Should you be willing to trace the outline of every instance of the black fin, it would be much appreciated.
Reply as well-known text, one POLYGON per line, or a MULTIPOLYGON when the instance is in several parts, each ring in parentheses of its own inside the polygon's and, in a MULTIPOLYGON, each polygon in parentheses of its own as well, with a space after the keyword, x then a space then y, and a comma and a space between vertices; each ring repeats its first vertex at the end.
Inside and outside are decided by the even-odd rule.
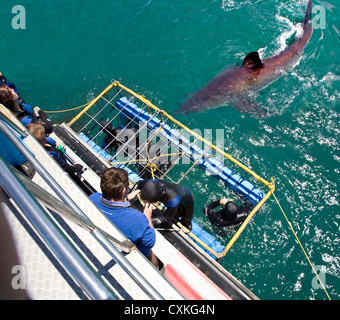
POLYGON ((259 56, 258 52, 255 51, 248 54, 245 58, 242 64, 242 66, 249 68, 259 68, 263 66, 263 64, 259 56))

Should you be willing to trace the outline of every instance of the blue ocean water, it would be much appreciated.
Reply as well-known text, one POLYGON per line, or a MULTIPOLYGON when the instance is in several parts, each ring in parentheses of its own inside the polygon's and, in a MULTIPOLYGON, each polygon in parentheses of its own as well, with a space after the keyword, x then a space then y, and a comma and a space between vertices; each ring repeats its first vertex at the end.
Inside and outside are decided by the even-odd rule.
MULTIPOLYGON (((51 111, 68 109, 85 103, 98 94, 114 79, 145 96, 155 104, 171 114, 189 94, 199 89, 228 66, 241 63, 247 53, 258 49, 262 58, 274 54, 287 45, 298 31, 296 26, 304 17, 307 0, 221 0, 199 1, 139 0, 130 1, 86 0, 79 1, 63 0, 8 0, 0 6, 1 50, 0 69, 19 89, 21 94, 29 104, 51 111), (25 8, 25 29, 14 29, 12 8, 19 4, 25 8)), ((257 93, 256 100, 267 108, 274 110, 276 115, 261 120, 244 114, 227 106, 176 118, 192 128, 216 130, 223 129, 225 133, 225 150, 267 180, 273 177, 276 184, 276 195, 306 251, 326 286, 331 299, 340 299, 340 279, 339 236, 340 208, 339 202, 340 178, 340 33, 339 4, 336 0, 314 1, 324 12, 324 28, 316 29, 298 64, 269 86, 257 93)), ((220 263, 261 299, 327 299, 276 202, 272 197, 220 263)), ((202 196, 213 180, 202 177, 201 181, 190 186, 197 200, 195 218, 222 241, 227 241, 234 231, 223 236, 214 230, 202 215, 200 208, 212 200, 224 195, 219 189, 212 195, 202 196)), ((51 114, 54 122, 70 120, 74 113, 51 114)), ((314 17, 322 11, 314 11, 314 17)))

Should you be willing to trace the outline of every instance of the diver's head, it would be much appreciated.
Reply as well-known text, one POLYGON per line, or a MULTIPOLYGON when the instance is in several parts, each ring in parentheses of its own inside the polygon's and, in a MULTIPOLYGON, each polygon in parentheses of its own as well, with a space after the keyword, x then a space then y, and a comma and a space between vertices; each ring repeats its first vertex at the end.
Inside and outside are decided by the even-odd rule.
POLYGON ((112 124, 108 121, 104 121, 101 125, 104 132, 104 133, 108 134, 112 134, 113 128, 112 124))
POLYGON ((224 209, 225 212, 227 214, 225 215, 232 216, 237 212, 238 208, 237 204, 232 200, 230 200, 225 204, 224 209))
POLYGON ((141 190, 141 194, 140 195, 143 200, 150 203, 156 202, 160 200, 164 193, 164 191, 159 182, 160 181, 154 180, 149 180, 151 181, 147 181, 141 190))

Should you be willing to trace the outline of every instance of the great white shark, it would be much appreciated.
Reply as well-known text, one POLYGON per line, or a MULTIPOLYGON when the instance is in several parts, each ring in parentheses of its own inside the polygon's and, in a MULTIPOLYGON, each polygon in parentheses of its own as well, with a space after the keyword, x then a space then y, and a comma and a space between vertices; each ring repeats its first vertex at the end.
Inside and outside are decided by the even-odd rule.
POLYGON ((282 71, 287 70, 295 64, 312 36, 313 30, 312 26, 310 22, 311 14, 312 1, 309 0, 304 19, 302 23, 302 35, 296 36, 293 42, 282 51, 275 55, 261 60, 257 51, 251 52, 245 57, 241 66, 229 67, 214 78, 205 86, 199 90, 195 92, 186 100, 182 104, 176 112, 177 113, 186 114, 203 111, 209 109, 215 108, 227 104, 244 113, 250 113, 259 116, 265 116, 266 112, 257 104, 250 101, 251 92, 260 90, 279 78, 283 73, 282 71))

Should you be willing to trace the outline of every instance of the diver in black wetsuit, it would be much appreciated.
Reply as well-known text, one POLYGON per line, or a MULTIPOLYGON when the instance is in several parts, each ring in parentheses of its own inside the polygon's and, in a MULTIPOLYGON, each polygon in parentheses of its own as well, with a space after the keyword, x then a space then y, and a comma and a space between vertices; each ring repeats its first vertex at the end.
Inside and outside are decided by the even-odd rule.
POLYGON ((251 212, 252 208, 250 205, 245 204, 238 206, 233 200, 229 200, 225 199, 218 200, 211 203, 206 207, 203 210, 205 214, 213 224, 220 228, 223 228, 229 226, 236 225, 244 221, 247 217, 250 212, 251 212), (214 209, 219 206, 223 206, 222 210, 215 211, 214 209))
POLYGON ((143 200, 152 203, 159 201, 163 203, 167 208, 164 217, 166 221, 164 221, 168 223, 176 216, 181 218, 181 222, 187 229, 191 230, 192 226, 191 221, 192 221, 194 206, 194 201, 193 196, 191 192, 188 188, 172 183, 162 180, 143 180, 137 183, 137 189, 142 190, 140 195, 143 200))

